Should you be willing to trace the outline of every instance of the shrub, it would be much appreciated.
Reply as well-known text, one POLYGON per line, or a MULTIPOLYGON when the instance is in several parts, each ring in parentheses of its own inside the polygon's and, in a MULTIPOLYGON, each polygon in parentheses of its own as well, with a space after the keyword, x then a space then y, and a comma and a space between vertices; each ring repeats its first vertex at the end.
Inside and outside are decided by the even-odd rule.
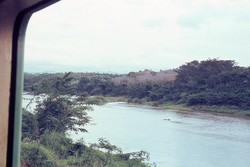
POLYGON ((21 148, 21 163, 23 166, 30 167, 66 167, 66 165, 58 159, 59 158, 55 156, 52 151, 46 148, 40 144, 36 142, 29 142, 27 143, 22 143, 21 148))
POLYGON ((199 93, 199 94, 190 95, 187 100, 187 105, 191 106, 192 105, 197 105, 206 104, 207 102, 206 98, 202 95, 204 94, 199 93))
POLYGON ((66 137, 65 134, 61 133, 53 132, 49 132, 51 133, 46 133, 41 136, 40 139, 41 144, 47 148, 51 150, 60 158, 66 158, 70 149, 72 144, 72 140, 71 139, 66 137))

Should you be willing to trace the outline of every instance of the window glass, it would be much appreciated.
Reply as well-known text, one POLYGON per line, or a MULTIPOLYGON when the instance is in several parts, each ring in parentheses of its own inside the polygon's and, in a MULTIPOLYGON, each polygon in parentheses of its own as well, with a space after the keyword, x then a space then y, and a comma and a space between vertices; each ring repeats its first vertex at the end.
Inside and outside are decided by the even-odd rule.
POLYGON ((34 14, 31 19, 27 28, 24 69, 24 81, 21 166, 35 165, 40 166, 157 166, 161 167, 170 166, 229 166, 246 167, 250 162, 250 123, 249 119, 250 111, 250 61, 249 57, 250 51, 249 41, 250 29, 250 3, 246 1, 203 1, 141 0, 110 0, 104 1, 98 0, 76 1, 64 0, 34 14))

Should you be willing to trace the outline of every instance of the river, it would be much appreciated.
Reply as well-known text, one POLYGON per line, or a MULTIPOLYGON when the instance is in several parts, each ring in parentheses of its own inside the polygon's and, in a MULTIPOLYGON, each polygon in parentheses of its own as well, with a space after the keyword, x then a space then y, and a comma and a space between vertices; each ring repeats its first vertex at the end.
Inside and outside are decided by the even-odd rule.
POLYGON ((150 153, 150 162, 155 162, 158 167, 250 167, 250 120, 231 117, 221 116, 211 114, 190 112, 179 112, 171 110, 165 110, 157 108, 131 105, 124 103, 109 103, 102 106, 95 106, 93 111, 89 113, 93 120, 91 124, 87 128, 89 133, 70 134, 75 140, 83 137, 86 143, 92 143, 97 142, 98 138, 102 137, 126 151, 135 151, 144 150, 150 153), (171 119, 169 121, 163 119, 171 119))
MULTIPOLYGON (((239 118, 215 115, 206 113, 186 112, 167 110, 157 108, 132 105, 125 103, 109 103, 101 106, 94 106, 94 111, 90 111, 89 114, 92 118, 92 122, 86 127, 89 133, 77 133, 79 134, 70 133, 70 136, 75 140, 83 138, 86 143, 95 143, 101 137, 109 140, 111 144, 114 144, 120 147, 126 152, 143 150, 150 153, 150 163, 157 163, 157 167, 250 167, 250 120, 239 118)), ((23 106, 27 105, 27 101, 24 100, 23 106)))

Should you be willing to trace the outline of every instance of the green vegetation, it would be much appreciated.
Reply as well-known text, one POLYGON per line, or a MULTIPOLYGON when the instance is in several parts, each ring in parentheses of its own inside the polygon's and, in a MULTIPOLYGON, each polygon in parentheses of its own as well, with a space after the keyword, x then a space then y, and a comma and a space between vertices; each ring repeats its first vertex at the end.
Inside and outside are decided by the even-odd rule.
MULTIPOLYGON (((193 61, 185 64, 171 71, 165 71, 155 72, 148 70, 137 72, 131 72, 126 75, 98 74, 96 73, 81 73, 73 74, 72 77, 67 84, 62 84, 58 90, 62 94, 79 95, 83 93, 93 96, 111 96, 120 97, 122 96, 128 98, 128 102, 142 104, 151 104, 155 106, 160 106, 170 103, 174 105, 178 105, 184 107, 197 108, 197 110, 204 110, 216 112, 233 113, 245 113, 242 115, 249 115, 250 105, 250 67, 243 67, 237 66, 235 62, 231 60, 208 59, 204 61, 193 61)), ((53 87, 58 81, 58 74, 33 74, 35 75, 27 74, 25 76, 25 91, 31 91, 37 93, 49 93, 53 91, 53 87)), ((90 99, 90 104, 96 100, 90 99)))
POLYGON ((94 97, 90 97, 86 99, 86 104, 95 105, 93 104, 98 105, 102 105, 106 103, 107 101, 104 97, 100 96, 92 96, 94 97))
POLYGON ((68 96, 62 96, 61 92, 67 93, 72 88, 69 86, 70 78, 70 73, 66 73, 62 78, 58 78, 54 85, 49 86, 52 91, 48 91, 49 96, 43 100, 43 102, 39 103, 33 113, 23 110, 22 133, 21 160, 21 167, 114 167, 118 166, 131 167, 129 166, 138 167, 143 167, 150 166, 142 161, 149 159, 149 155, 147 152, 143 151, 128 153, 123 153, 121 149, 116 146, 111 144, 106 139, 99 139, 98 143, 88 146, 82 141, 74 141, 67 136, 67 131, 84 132, 88 131, 83 127, 90 121, 87 112, 92 109, 89 103, 94 104, 106 101, 100 97, 89 98, 87 93, 82 93, 75 99, 73 99, 68 96))

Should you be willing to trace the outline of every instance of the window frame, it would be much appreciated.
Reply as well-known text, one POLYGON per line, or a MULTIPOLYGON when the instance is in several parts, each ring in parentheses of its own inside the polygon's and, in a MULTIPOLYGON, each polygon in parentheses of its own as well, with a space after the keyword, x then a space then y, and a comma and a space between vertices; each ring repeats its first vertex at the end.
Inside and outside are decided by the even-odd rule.
MULTIPOLYGON (((20 167, 20 152, 21 138, 22 102, 23 80, 23 70, 24 56, 25 34, 27 25, 32 14, 57 2, 61 0, 31 0, 27 2, 20 2, 16 0, 4 0, 0 1, 0 5, 3 4, 2 8, 6 6, 12 11, 7 11, 8 9, 1 13, 0 13, 3 17, 6 15, 10 17, 13 17, 14 21, 12 24, 13 29, 10 28, 11 26, 7 29, 8 32, 12 31, 12 40, 8 41, 12 47, 8 56, 8 52, 1 56, 11 57, 11 62, 9 67, 11 71, 10 76, 9 104, 8 111, 2 111, 4 112, 8 112, 8 116, 7 135, 7 145, 2 147, 6 147, 6 155, 1 155, 6 157, 6 161, 0 163, 5 165, 7 167, 20 167)), ((0 40, 4 41, 9 39, 0 39, 0 40)), ((8 48, 3 48, 4 50, 8 50, 8 48)), ((1 143, 2 146, 5 143, 1 143)))

